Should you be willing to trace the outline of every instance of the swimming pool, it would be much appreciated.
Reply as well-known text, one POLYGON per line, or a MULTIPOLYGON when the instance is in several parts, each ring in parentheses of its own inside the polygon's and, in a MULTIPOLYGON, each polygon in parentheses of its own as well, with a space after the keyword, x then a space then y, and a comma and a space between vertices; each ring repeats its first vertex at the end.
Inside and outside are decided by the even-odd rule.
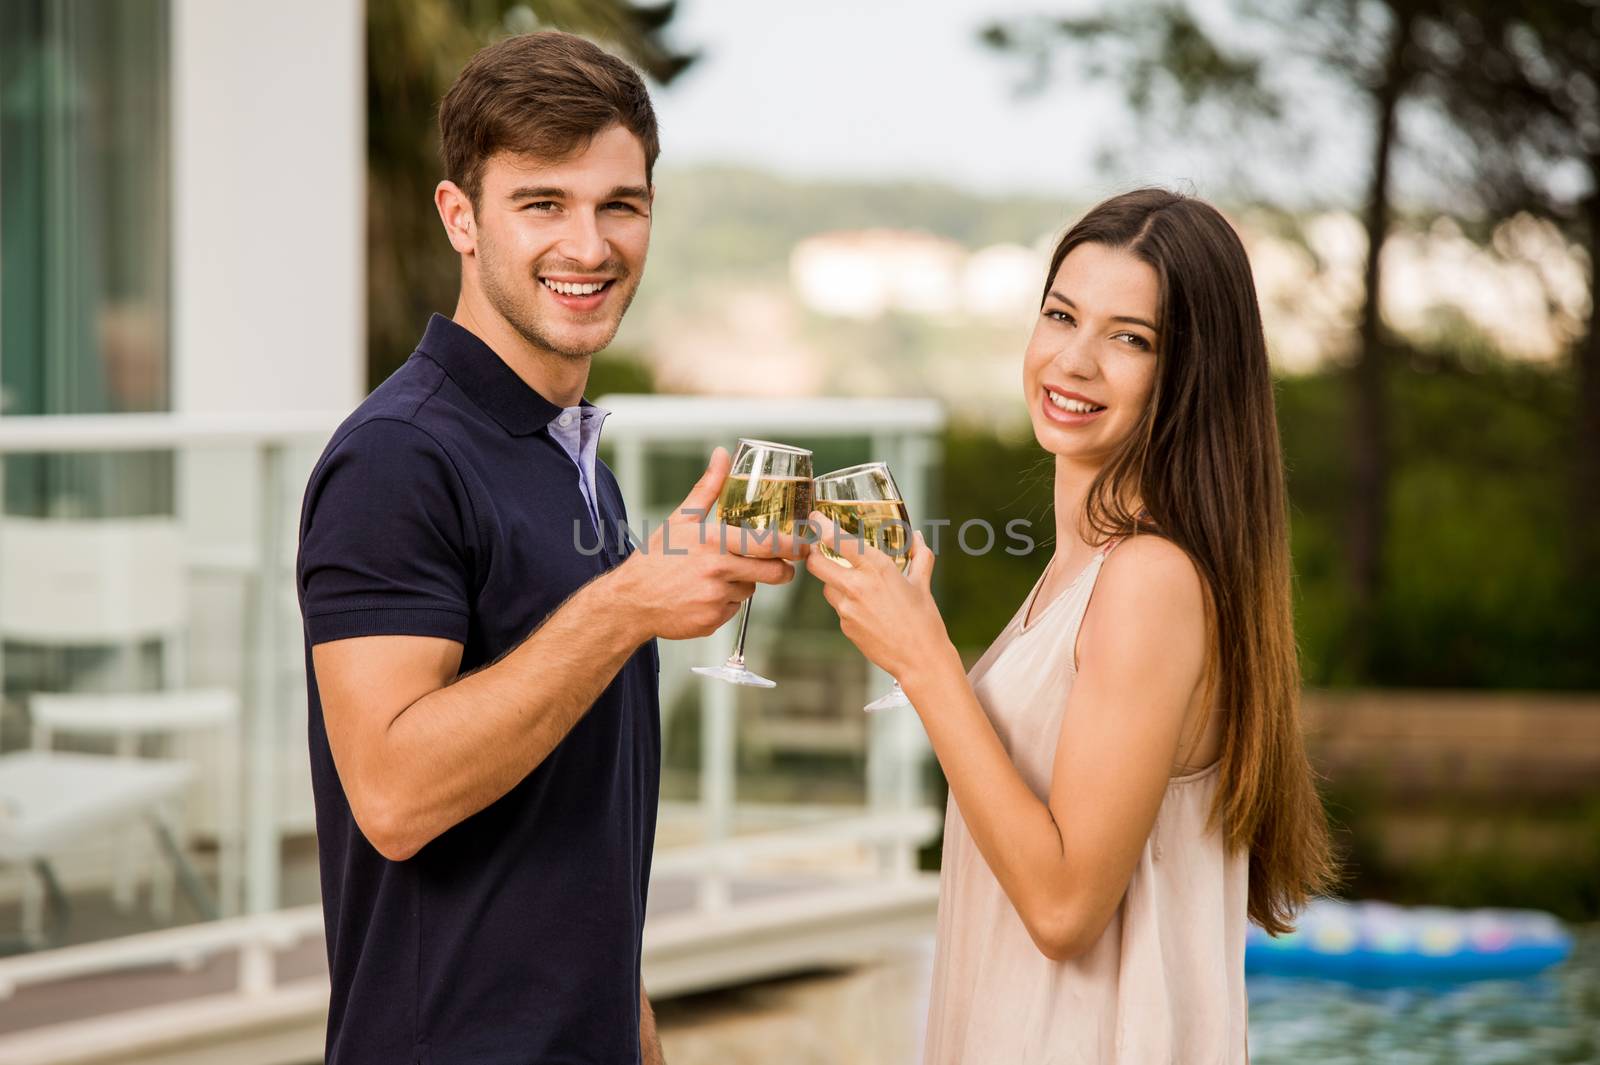
POLYGON ((1600 923, 1575 927, 1573 953, 1566 962, 1535 977, 1427 987, 1365 989, 1326 981, 1254 975, 1249 979, 1251 1065, 1481 1065, 1600 1065, 1600 923))

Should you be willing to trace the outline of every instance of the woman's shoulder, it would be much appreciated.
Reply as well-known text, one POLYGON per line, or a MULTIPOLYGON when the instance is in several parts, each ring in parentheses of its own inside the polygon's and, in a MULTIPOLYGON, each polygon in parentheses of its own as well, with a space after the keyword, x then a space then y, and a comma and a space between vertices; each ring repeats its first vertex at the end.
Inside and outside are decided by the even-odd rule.
POLYGON ((1159 531, 1143 530, 1136 534, 1120 537, 1108 546, 1102 567, 1104 574, 1131 586, 1166 587, 1175 591, 1188 587, 1198 590, 1203 580, 1193 558, 1176 542, 1159 531))
POLYGON ((1203 670, 1206 638, 1205 601, 1199 572, 1187 554, 1176 543, 1159 534, 1142 532, 1116 544, 1103 560, 1074 644, 1074 664, 1095 663, 1098 670, 1131 683, 1158 683, 1169 677, 1177 688, 1189 684, 1203 670))
POLYGON ((1093 597, 1096 612, 1115 626, 1120 622, 1139 622, 1138 628, 1146 632, 1203 626, 1206 594, 1203 578, 1192 557, 1174 541, 1158 532, 1143 531, 1114 543, 1103 560, 1093 597))

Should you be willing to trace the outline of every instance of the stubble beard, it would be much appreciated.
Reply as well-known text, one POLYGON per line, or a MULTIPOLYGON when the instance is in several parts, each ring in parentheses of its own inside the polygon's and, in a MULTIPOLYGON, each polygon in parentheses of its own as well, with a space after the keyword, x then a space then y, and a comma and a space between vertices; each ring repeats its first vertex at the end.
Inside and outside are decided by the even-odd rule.
MULTIPOLYGON (((536 308, 537 292, 521 295, 513 278, 503 284, 498 256, 492 251, 486 256, 480 240, 479 255, 479 272, 481 288, 488 302, 530 345, 573 361, 585 361, 611 344, 637 291, 638 284, 636 276, 624 273, 614 279, 611 299, 621 301, 604 335, 598 342, 574 346, 557 338, 536 308)), ((529 276, 532 286, 542 286, 536 266, 529 276)))

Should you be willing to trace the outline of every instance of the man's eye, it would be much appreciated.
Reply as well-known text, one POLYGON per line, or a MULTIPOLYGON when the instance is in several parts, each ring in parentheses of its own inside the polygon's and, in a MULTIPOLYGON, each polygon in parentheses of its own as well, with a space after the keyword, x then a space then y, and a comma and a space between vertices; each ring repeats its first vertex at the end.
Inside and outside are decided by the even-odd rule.
POLYGON ((553 201, 534 201, 525 205, 524 209, 545 212, 553 211, 558 205, 553 201))
POLYGON ((633 213, 636 209, 632 204, 624 201, 614 201, 606 205, 607 209, 624 211, 633 213))

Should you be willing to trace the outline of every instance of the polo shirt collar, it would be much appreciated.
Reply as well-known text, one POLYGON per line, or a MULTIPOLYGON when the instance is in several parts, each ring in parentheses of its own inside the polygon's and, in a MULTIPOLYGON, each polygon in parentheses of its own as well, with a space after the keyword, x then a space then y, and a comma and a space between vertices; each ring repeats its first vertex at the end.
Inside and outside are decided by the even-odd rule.
MULTIPOLYGON (((469 398, 513 436, 531 435, 547 427, 563 410, 527 384, 478 336, 443 314, 433 313, 418 349, 438 363, 469 398)), ((580 407, 593 406, 587 399, 580 399, 580 407)))

